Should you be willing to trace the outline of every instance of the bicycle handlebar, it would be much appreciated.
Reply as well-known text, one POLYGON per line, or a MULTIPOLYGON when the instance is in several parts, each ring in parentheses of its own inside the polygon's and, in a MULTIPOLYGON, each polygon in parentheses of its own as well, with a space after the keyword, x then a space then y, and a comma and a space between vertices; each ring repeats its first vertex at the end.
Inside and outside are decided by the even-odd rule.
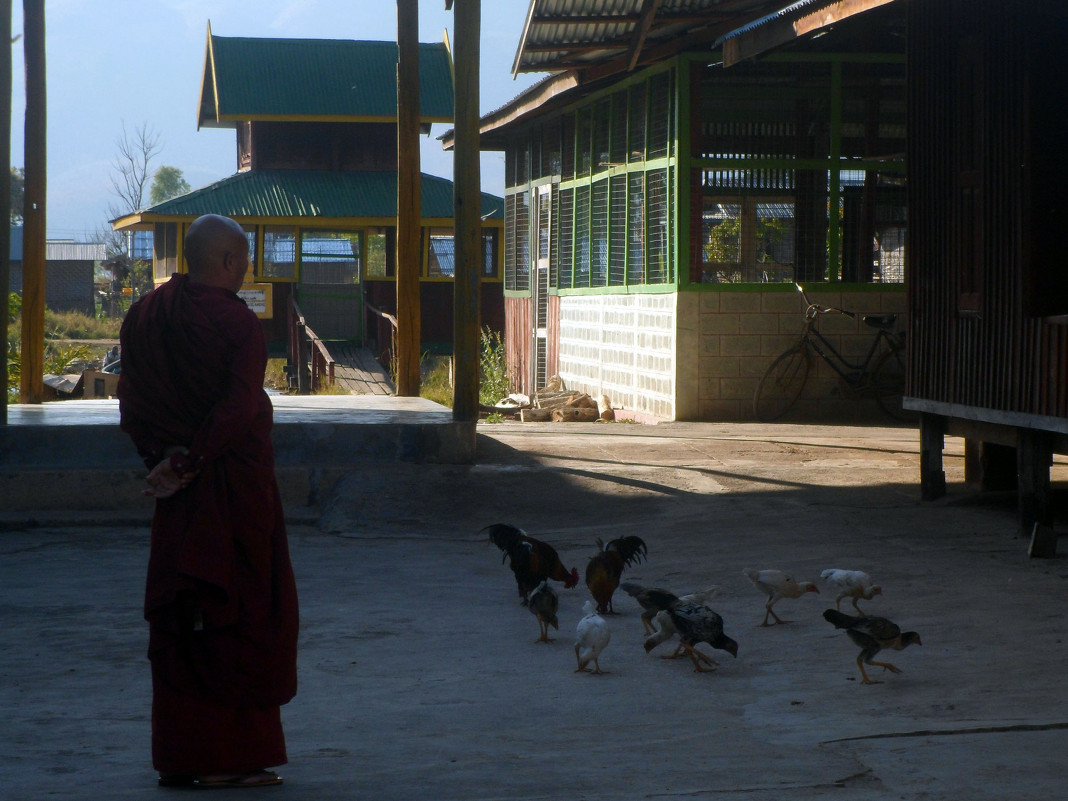
POLYGON ((794 282, 797 289, 801 294, 804 301, 809 311, 816 314, 839 313, 854 319, 859 315, 857 313, 835 307, 823 306, 812 302, 807 296, 803 287, 799 283, 794 282))

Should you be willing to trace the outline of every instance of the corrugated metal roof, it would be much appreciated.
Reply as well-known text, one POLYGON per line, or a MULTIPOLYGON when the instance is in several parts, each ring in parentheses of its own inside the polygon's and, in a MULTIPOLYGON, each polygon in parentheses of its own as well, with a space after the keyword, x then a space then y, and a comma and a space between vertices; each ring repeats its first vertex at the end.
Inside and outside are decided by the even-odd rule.
POLYGON ((636 52, 683 37, 706 36, 712 40, 757 16, 786 4, 784 0, 667 0, 648 6, 641 0, 531 0, 525 25, 513 65, 513 74, 521 72, 559 71, 591 66, 614 59, 636 60, 636 52))
MULTIPOLYGON (((255 170, 240 173, 142 211, 135 222, 157 220, 163 218, 194 218, 203 214, 212 213, 238 218, 359 218, 372 219, 395 218, 397 213, 397 173, 393 171, 369 171, 255 170)), ((453 215, 453 182, 436 176, 421 174, 421 206, 423 218, 451 219, 453 215)), ((493 214, 495 219, 504 220, 504 203, 502 198, 482 192, 482 215, 493 214)))
MULTIPOLYGON (((210 35, 210 29, 199 108, 198 126, 228 126, 239 120, 292 118, 397 119, 396 69, 399 51, 396 42, 224 37, 210 35)), ((453 86, 451 58, 445 44, 419 44, 421 122, 450 122, 453 117, 453 86)))
MULTIPOLYGON (((81 243, 70 240, 46 240, 46 246, 45 257, 46 261, 100 261, 106 259, 106 245, 102 243, 81 243)), ((10 240, 9 257, 11 261, 22 261, 23 257, 24 226, 12 226, 10 230, 10 240)))

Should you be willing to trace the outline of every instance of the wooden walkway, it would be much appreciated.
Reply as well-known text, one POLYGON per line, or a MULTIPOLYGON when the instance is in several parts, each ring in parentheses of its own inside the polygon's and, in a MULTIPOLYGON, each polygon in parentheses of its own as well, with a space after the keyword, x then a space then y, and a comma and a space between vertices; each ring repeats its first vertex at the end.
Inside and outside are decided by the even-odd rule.
POLYGON ((394 395, 396 391, 395 386, 388 373, 380 364, 369 349, 346 342, 330 341, 325 344, 335 362, 335 384, 352 394, 369 395, 394 395))

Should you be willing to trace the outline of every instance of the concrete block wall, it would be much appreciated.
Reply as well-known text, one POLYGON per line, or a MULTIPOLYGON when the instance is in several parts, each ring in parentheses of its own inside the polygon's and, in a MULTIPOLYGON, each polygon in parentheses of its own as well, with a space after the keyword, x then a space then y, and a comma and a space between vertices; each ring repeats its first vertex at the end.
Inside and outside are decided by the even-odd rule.
POLYGON ((613 406, 663 420, 675 420, 676 294, 656 294, 563 296, 560 301, 559 348, 559 373, 568 388, 588 393, 592 396, 606 394, 613 406))
MULTIPOLYGON (((798 292, 710 291, 683 294, 678 305, 680 340, 697 349, 688 356, 680 347, 678 363, 678 419, 716 420, 753 420, 752 400, 757 383, 774 358, 797 342, 803 325, 803 302, 798 292)), ((789 418, 795 420, 827 420, 878 419, 881 414, 873 401, 859 401, 843 391, 841 379, 826 363, 817 359, 802 396, 789 418)), ((905 330, 906 294, 898 284, 858 291, 806 290, 813 302, 868 314, 899 313, 898 330, 905 330)), ((820 317, 820 329, 842 354, 856 363, 865 357, 875 332, 860 320, 832 314, 820 317)))

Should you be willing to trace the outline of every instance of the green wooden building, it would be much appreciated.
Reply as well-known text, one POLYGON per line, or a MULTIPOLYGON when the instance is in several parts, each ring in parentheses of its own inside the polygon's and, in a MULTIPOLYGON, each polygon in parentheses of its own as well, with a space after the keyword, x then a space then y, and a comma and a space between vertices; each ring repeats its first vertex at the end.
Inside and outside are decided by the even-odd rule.
MULTIPOLYGON (((213 36, 209 24, 197 126, 231 128, 237 133, 235 175, 114 221, 115 229, 150 229, 154 235, 153 275, 157 283, 184 269, 182 243, 186 227, 203 213, 231 216, 246 228, 252 255, 252 268, 243 294, 261 317, 273 353, 285 352, 287 314, 294 300, 320 338, 389 344, 388 322, 367 312, 369 306, 388 313, 396 312, 397 141, 396 42, 239 38, 213 36)), ((453 295, 452 280, 453 185, 449 180, 425 174, 421 175, 421 349, 451 351, 453 295)), ((451 123, 453 110, 452 64, 447 43, 419 45, 420 128, 429 135, 432 123, 451 123)), ((503 330, 501 259, 503 199, 483 193, 482 322, 503 330)))
MULTIPOLYGON (((481 120, 482 149, 503 151, 506 157, 504 275, 507 343, 510 365, 528 393, 558 374, 568 387, 608 396, 613 405, 661 420, 735 420, 751 418, 754 388, 772 359, 796 341, 803 320, 795 279, 820 301, 864 312, 905 312, 905 58, 902 15, 896 8, 874 9, 860 23, 833 3, 667 1, 649 6, 624 0, 531 0, 514 71, 550 71, 550 76, 481 120), (773 44, 774 50, 742 61, 737 56, 773 44)), ((878 414, 874 402, 840 395, 838 376, 819 368, 797 407, 801 418, 853 418, 878 414)), ((846 317, 824 326, 838 347, 851 356, 866 348, 872 332, 846 317)))

